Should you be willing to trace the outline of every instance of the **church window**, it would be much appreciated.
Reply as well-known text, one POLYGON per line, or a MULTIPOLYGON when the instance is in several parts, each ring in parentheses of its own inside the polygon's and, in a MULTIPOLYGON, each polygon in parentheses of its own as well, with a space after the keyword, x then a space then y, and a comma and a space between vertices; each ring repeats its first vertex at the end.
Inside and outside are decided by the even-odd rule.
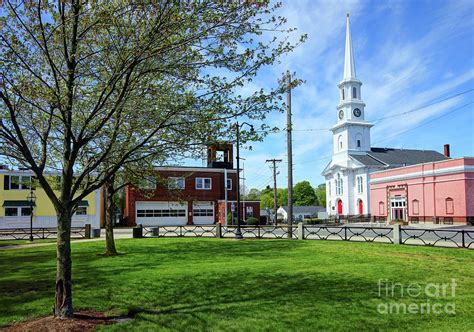
POLYGON ((361 146, 361 141, 359 138, 357 141, 357 147, 360 148, 361 146))
POLYGON ((341 151, 343 147, 342 136, 341 134, 338 138, 338 150, 341 151))
POLYGON ((338 174, 337 177, 336 182, 335 180, 336 186, 336 195, 342 195, 343 193, 343 178, 342 180, 340 174, 338 174))
POLYGON ((332 182, 328 181, 328 191, 330 197, 331 195, 331 183, 332 182))
POLYGON ((453 214, 454 212, 454 202, 452 198, 449 197, 445 199, 446 205, 446 213, 449 214, 453 214))
POLYGON ((354 87, 352 89, 352 98, 356 99, 357 97, 357 89, 358 88, 354 87))
POLYGON ((345 100, 345 95, 344 88, 340 91, 342 91, 342 100, 345 100))
POLYGON ((357 179, 357 187, 358 193, 363 193, 363 180, 362 176, 358 176, 357 179))

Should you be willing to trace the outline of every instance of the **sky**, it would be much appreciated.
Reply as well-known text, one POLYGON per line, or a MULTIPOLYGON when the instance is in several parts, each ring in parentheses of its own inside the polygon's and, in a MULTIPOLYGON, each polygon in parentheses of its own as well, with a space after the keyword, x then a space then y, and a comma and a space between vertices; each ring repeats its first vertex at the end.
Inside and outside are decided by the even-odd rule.
MULTIPOLYGON (((371 131, 372 147, 409 148, 443 151, 443 144, 451 144, 451 157, 474 156, 474 53, 474 2, 458 0, 339 1, 329 0, 286 0, 277 14, 285 16, 288 20, 288 27, 295 27, 299 30, 293 37, 296 42, 299 34, 308 33, 307 41, 290 54, 283 57, 279 64, 265 69, 247 89, 276 86, 278 79, 288 69, 306 82, 293 90, 292 99, 293 125, 293 184, 307 179, 314 187, 324 182, 321 172, 330 161, 332 150, 332 134, 329 130, 337 121, 336 107, 339 101, 338 83, 342 80, 343 74, 346 13, 350 13, 351 29, 357 76, 362 82, 362 100, 366 103, 365 118, 375 124, 371 131), (403 115, 399 114, 430 104, 437 102, 431 106, 403 115)), ((277 187, 287 187, 287 170, 286 131, 275 134, 270 134, 263 142, 251 143, 252 150, 241 148, 241 157, 245 158, 244 165, 245 187, 263 189, 268 185, 273 186, 272 172, 265 160, 274 158, 284 160, 278 166, 277 187)), ((269 126, 283 128, 286 124, 286 114, 270 114, 266 121, 269 126)))

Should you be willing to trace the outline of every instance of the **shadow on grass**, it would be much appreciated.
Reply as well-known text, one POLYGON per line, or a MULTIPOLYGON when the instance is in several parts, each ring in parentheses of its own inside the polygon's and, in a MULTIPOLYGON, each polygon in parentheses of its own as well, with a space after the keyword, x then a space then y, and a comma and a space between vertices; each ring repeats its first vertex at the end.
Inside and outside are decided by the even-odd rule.
MULTIPOLYGON (((400 250, 390 246, 342 243, 313 244, 308 241, 291 241, 273 240, 245 241, 202 239, 132 239, 117 241, 118 250, 126 255, 106 257, 97 254, 104 252, 104 244, 96 242, 73 245, 73 286, 75 309, 88 308, 136 317, 133 321, 115 326, 104 326, 99 329, 142 330, 157 327, 179 330, 191 329, 200 330, 301 330, 358 328, 363 329, 381 329, 391 326, 398 328, 427 327, 419 324, 417 316, 377 316, 376 306, 379 301, 377 279, 393 275, 399 280, 411 280, 413 271, 408 269, 405 257, 371 256, 374 250, 387 253, 400 250)), ((5 274, 0 275, 0 305, 2 309, 0 324, 31 315, 49 314, 53 303, 55 260, 55 248, 41 248, 34 251, 23 250, 0 257, 0 267, 6 266, 5 274)), ((416 261, 428 272, 436 273, 434 259, 430 262, 416 261)), ((443 318, 429 317, 434 323, 443 318)), ((412 249, 421 252, 425 249, 412 249)))

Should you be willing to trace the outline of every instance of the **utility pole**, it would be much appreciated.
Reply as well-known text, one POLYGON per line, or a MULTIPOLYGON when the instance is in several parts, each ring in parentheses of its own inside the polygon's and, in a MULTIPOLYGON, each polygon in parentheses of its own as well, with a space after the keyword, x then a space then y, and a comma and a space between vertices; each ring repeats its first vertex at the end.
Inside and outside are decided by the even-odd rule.
POLYGON ((277 169, 277 163, 279 163, 283 161, 280 159, 268 159, 270 160, 266 160, 266 162, 271 162, 272 164, 273 165, 269 167, 271 167, 273 171, 274 189, 274 224, 277 225, 277 185, 276 181, 277 169))
POLYGON ((292 167, 292 132, 291 109, 291 90, 292 88, 291 75, 288 70, 286 75, 287 93, 287 142, 288 164, 288 215, 287 219, 288 227, 288 238, 292 238, 292 228, 293 214, 292 191, 293 184, 292 167))

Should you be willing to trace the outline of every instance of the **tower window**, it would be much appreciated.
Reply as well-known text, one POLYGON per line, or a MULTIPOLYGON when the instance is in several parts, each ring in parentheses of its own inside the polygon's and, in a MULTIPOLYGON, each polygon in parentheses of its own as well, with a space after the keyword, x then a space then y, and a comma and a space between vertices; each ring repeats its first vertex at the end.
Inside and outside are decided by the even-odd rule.
POLYGON ((360 148, 361 146, 361 141, 359 138, 357 141, 357 147, 360 148))
POLYGON ((342 100, 346 99, 345 98, 345 95, 344 88, 340 91, 342 91, 342 100))
POLYGON ((352 90, 352 98, 355 98, 356 100, 357 96, 357 91, 356 87, 353 87, 352 90))

